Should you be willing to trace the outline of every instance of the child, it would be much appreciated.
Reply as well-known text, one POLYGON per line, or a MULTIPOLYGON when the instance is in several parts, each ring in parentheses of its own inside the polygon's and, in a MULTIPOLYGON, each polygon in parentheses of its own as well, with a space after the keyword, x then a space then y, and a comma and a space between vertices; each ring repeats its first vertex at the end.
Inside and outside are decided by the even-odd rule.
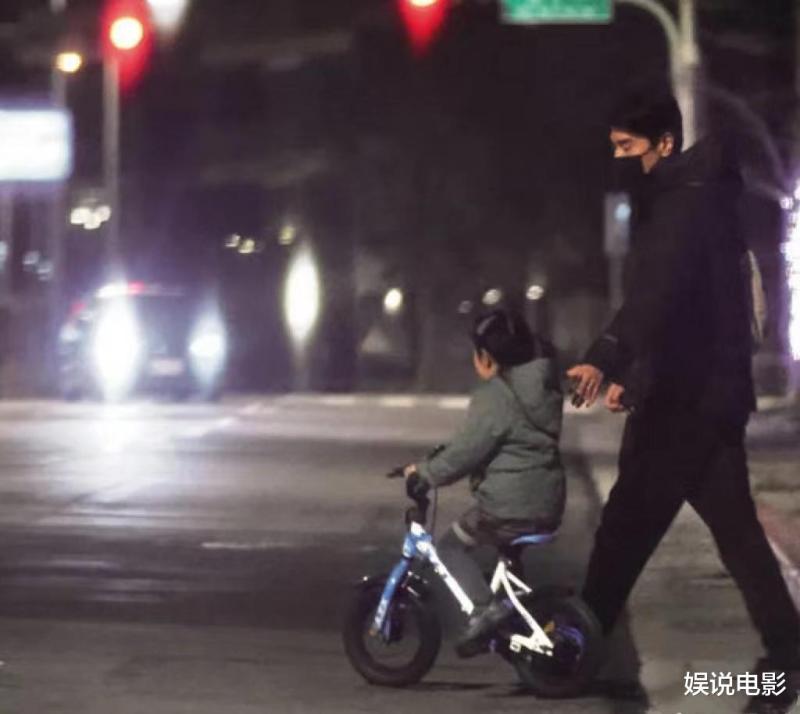
POLYGON ((442 559, 477 607, 456 647, 460 656, 470 656, 481 651, 481 644, 509 612, 501 601, 495 599, 471 551, 478 545, 501 546, 524 534, 553 532, 560 524, 565 505, 566 487, 558 446, 562 420, 563 398, 551 347, 532 333, 521 315, 499 309, 477 318, 472 333, 474 367, 483 382, 473 393, 464 424, 447 447, 429 460, 405 468, 405 475, 413 491, 446 486, 470 474, 476 503, 457 520, 441 539, 439 550, 442 559))

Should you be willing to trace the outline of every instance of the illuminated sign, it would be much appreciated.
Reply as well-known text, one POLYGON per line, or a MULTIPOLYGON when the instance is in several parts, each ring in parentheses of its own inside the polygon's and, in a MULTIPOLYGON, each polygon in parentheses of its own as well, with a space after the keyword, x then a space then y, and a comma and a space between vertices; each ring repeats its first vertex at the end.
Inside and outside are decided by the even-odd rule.
POLYGON ((72 171, 73 137, 71 116, 66 110, 48 109, 16 109, 0 108, 0 182, 50 182, 66 180, 72 171))

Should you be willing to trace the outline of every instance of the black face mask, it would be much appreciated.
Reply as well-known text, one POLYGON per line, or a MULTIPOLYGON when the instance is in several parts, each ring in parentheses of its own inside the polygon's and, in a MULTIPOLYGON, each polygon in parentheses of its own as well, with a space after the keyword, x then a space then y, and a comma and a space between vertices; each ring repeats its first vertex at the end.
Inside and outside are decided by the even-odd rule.
POLYGON ((633 195, 637 194, 641 188, 646 176, 642 163, 642 156, 632 156, 621 158, 613 159, 610 177, 610 183, 609 190, 617 192, 626 192, 633 195))

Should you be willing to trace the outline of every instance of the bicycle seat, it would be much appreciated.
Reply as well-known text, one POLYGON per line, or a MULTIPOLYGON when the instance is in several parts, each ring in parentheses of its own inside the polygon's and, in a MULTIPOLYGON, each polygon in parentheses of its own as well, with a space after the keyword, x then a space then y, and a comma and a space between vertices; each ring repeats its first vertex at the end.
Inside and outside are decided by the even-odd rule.
POLYGON ((512 541, 509 545, 513 547, 531 545, 537 545, 550 543, 555 539, 556 535, 555 533, 541 533, 537 534, 530 534, 521 536, 512 541))

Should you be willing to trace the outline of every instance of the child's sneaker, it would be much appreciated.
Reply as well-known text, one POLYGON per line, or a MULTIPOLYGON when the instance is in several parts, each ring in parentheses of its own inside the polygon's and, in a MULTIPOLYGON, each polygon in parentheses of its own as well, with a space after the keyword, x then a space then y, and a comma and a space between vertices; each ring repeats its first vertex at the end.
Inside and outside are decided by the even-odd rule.
POLYGON ((479 609, 471 616, 464 633, 456 645, 456 651, 459 656, 464 658, 474 656, 486 650, 487 639, 509 615, 511 610, 503 600, 493 600, 490 604, 479 609))

